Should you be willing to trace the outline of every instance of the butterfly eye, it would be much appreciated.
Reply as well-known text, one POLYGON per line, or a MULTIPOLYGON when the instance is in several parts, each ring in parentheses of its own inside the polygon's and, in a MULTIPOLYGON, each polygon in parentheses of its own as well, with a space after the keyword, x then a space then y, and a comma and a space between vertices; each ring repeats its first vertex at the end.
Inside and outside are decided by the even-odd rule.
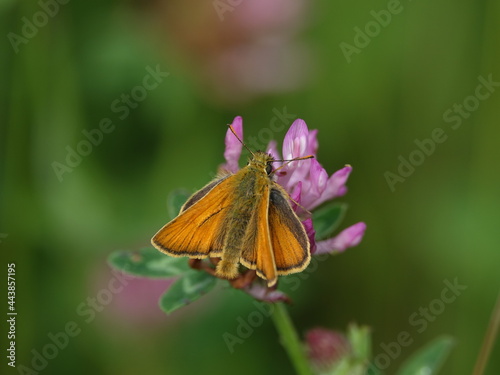
POLYGON ((271 174, 271 173, 273 169, 272 165, 269 162, 266 166, 266 172, 268 175, 271 174))

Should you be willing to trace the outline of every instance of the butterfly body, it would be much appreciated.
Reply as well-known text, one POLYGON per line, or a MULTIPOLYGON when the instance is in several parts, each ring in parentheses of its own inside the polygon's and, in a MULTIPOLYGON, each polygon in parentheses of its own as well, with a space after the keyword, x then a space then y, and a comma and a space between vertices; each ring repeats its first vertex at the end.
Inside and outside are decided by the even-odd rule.
POLYGON ((259 207, 264 204, 263 200, 267 200, 268 192, 272 181, 266 172, 267 162, 272 162, 270 155, 257 153, 255 158, 250 161, 248 165, 233 176, 234 184, 238 186, 234 191, 234 195, 233 204, 229 207, 225 225, 228 229, 224 242, 224 255, 221 261, 217 266, 217 272, 231 279, 236 277, 238 273, 238 264, 245 244, 255 231, 255 221, 252 217, 255 211, 254 207, 259 207))
POLYGON ((221 175, 191 196, 181 209, 180 215, 163 227, 152 239, 152 244, 161 251, 172 256, 188 256, 192 258, 221 257, 221 261, 216 265, 216 274, 222 278, 233 279, 237 277, 240 263, 250 269, 256 270, 258 276, 266 280, 269 286, 276 284, 277 276, 301 271, 308 265, 310 258, 310 248, 309 241, 303 226, 290 206, 288 193, 271 178, 273 156, 263 152, 256 152, 246 166, 234 174, 225 174, 221 175))

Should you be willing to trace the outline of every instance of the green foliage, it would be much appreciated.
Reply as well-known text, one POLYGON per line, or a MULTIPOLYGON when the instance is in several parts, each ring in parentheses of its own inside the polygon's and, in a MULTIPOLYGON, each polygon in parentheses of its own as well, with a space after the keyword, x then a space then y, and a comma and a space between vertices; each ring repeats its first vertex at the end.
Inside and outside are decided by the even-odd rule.
POLYGON ((438 374, 439 370, 448 356, 454 344, 454 340, 451 337, 443 336, 436 339, 419 350, 415 353, 407 360, 405 362, 397 373, 397 375, 422 375, 420 374, 433 375, 438 374))
POLYGON ((321 240, 330 237, 333 233, 338 227, 342 221, 345 215, 348 206, 345 204, 334 202, 332 202, 318 209, 313 212, 313 222, 316 233, 316 239, 321 240))
MULTIPOLYGON (((370 361, 371 353, 371 345, 370 329, 367 327, 359 327, 352 323, 348 328, 347 335, 348 340, 351 346, 351 352, 336 362, 332 370, 324 374, 326 375, 382 375, 383 373, 370 361)), ((443 336, 436 339, 422 348, 412 355, 406 360, 397 373, 397 375, 436 375, 449 354, 454 343, 453 339, 447 336, 443 336)))
POLYGON ((159 304, 162 310, 168 314, 178 309, 191 303, 210 291, 215 286, 217 279, 206 272, 193 270, 182 275, 165 293, 160 299, 159 304))
POLYGON ((167 211, 170 219, 175 218, 179 213, 181 208, 187 200, 191 194, 189 194, 186 190, 182 189, 174 189, 169 195, 167 199, 167 211))
POLYGON ((361 362, 365 362, 370 359, 371 353, 371 339, 370 328, 366 326, 362 326, 360 327, 355 324, 350 324, 348 328, 347 335, 348 341, 350 342, 352 350, 352 357, 356 360, 361 362))
POLYGON ((123 272, 138 276, 153 278, 169 278, 178 276, 188 271, 189 269, 186 258, 178 258, 170 257, 162 253, 153 247, 145 248, 138 251, 116 251, 111 254, 108 259, 111 266, 123 272))

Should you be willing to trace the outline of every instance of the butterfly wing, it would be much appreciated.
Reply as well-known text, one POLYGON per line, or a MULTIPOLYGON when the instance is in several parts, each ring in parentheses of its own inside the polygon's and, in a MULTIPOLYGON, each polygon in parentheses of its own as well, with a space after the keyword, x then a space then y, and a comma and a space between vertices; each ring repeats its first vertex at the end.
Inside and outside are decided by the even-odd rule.
POLYGON ((310 244, 305 229, 297 216, 291 207, 287 198, 287 193, 279 185, 275 184, 270 190, 269 199, 269 228, 272 247, 278 275, 284 275, 299 272, 306 268, 310 261, 310 244))
POLYGON ((210 253, 210 256, 221 256, 227 228, 224 224, 231 201, 231 196, 234 189, 232 181, 234 175, 228 175, 213 181, 197 192, 184 204, 179 215, 160 229, 152 239, 152 245, 166 254, 179 257, 186 256, 193 258, 206 258, 210 253))
POLYGON ((269 185, 266 180, 261 192, 256 195, 257 199, 255 203, 255 209, 249 222, 243 242, 243 247, 240 260, 241 264, 250 269, 254 269, 259 276, 267 281, 269 286, 273 286, 277 280, 277 274, 273 250, 271 243, 271 235, 268 221, 269 209, 269 185))
POLYGON ((211 182, 207 184, 207 185, 195 193, 189 198, 188 199, 181 208, 180 212, 182 212, 197 202, 201 199, 210 191, 215 187, 218 185, 227 178, 231 176, 232 175, 228 174, 226 175, 220 175, 211 182))

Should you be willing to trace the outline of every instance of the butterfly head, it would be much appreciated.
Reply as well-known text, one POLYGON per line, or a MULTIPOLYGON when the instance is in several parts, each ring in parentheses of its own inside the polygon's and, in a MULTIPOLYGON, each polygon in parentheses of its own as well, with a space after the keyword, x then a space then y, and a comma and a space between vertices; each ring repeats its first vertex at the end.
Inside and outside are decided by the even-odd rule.
POLYGON ((258 151, 253 153, 253 157, 249 161, 248 166, 250 166, 257 169, 265 171, 266 174, 269 175, 271 174, 273 170, 273 165, 271 164, 275 161, 272 155, 262 151, 258 151))

